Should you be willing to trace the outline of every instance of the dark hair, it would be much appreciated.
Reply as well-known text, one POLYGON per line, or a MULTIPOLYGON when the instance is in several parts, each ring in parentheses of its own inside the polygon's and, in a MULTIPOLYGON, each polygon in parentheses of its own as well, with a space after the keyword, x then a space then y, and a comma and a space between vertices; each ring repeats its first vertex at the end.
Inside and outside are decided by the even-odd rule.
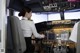
POLYGON ((23 8, 18 15, 19 16, 23 16, 24 17, 26 12, 28 12, 28 13, 32 11, 31 8, 27 7, 25 8, 23 8))

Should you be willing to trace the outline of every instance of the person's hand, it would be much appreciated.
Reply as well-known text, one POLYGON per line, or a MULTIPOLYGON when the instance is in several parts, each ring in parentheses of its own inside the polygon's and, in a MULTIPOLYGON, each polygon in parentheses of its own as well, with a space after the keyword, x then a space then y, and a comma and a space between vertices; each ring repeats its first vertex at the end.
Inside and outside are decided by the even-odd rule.
POLYGON ((40 35, 42 36, 40 37, 45 38, 45 35, 43 34, 40 35))

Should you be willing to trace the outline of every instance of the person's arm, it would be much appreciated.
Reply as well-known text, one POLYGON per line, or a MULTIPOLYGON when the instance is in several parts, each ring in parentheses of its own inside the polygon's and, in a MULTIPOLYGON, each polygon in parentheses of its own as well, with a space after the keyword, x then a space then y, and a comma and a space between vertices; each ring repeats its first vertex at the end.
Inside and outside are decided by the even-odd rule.
POLYGON ((31 29, 33 33, 33 35, 37 38, 44 38, 44 35, 43 34, 39 34, 36 29, 34 22, 31 22, 31 29))

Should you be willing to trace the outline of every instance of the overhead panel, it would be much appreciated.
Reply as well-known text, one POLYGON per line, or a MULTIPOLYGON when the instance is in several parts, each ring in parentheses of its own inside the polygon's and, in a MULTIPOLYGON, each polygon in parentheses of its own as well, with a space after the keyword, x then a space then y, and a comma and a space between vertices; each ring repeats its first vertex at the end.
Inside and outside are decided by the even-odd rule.
POLYGON ((20 10, 21 9, 25 6, 29 6, 32 10, 33 12, 37 12, 37 11, 41 12, 44 11, 45 13, 45 11, 58 12, 69 10, 73 9, 77 9, 80 8, 80 4, 79 0, 75 0, 79 2, 70 2, 73 0, 10 0, 9 8, 12 8, 16 10, 20 10))
POLYGON ((60 11, 58 12, 62 11, 74 9, 76 8, 80 8, 80 5, 79 7, 80 3, 79 0, 77 1, 79 2, 73 2, 75 3, 71 2, 70 2, 67 0, 43 0, 42 3, 43 7, 45 11, 60 11))

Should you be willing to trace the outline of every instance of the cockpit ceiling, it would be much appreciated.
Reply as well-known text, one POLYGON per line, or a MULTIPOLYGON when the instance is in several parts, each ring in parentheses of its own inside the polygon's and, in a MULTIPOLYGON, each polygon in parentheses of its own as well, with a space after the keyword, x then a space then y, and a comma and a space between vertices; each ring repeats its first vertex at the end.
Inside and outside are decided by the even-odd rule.
POLYGON ((46 12, 48 11, 51 12, 49 11, 53 12, 57 12, 69 10, 74 9, 80 9, 80 0, 77 1, 77 0, 74 1, 76 2, 72 1, 74 2, 67 0, 10 0, 10 2, 8 8, 11 8, 15 10, 19 11, 23 8, 27 6, 31 7, 33 12, 43 12, 47 11, 46 12))

